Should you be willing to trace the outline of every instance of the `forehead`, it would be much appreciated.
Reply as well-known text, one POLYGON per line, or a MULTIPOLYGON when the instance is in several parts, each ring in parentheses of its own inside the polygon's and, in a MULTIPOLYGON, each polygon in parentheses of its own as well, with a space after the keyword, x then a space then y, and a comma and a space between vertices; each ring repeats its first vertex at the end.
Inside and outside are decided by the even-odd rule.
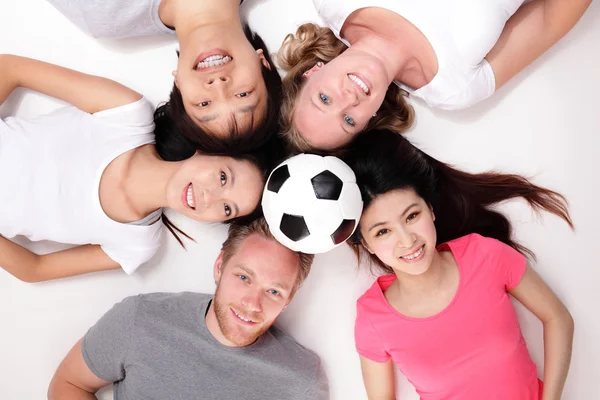
POLYGON ((242 266, 250 271, 255 275, 257 279, 265 283, 279 282, 287 285, 291 288, 295 282, 299 266, 299 258, 297 254, 274 240, 265 238, 255 233, 246 238, 238 247, 235 253, 228 262, 228 267, 242 266))
POLYGON ((385 193, 376 197, 364 211, 361 220, 380 219, 388 215, 393 215, 404 212, 405 208, 413 204, 425 205, 425 201, 411 188, 407 188, 405 189, 396 189, 385 193))
POLYGON ((293 116, 294 125, 303 138, 309 142, 312 146, 323 149, 332 149, 344 144, 350 140, 351 136, 341 128, 340 122, 341 118, 338 114, 324 113, 314 106, 309 95, 301 95, 296 105, 293 116))

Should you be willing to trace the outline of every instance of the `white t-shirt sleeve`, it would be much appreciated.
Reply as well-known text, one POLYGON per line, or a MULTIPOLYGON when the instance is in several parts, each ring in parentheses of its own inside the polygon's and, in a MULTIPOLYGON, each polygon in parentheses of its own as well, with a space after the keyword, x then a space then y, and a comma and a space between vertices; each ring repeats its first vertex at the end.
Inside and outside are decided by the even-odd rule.
POLYGON ((154 107, 144 96, 137 101, 113 108, 97 112, 91 115, 113 125, 137 129, 144 133, 154 132, 154 107))
POLYGON ((448 98, 435 107, 447 110, 455 110, 467 108, 491 96, 495 91, 495 76, 492 67, 485 58, 474 71, 471 79, 465 87, 458 93, 448 98))
POLYGON ((137 249, 126 249, 114 246, 106 245, 102 245, 101 248, 111 259, 120 264, 121 268, 130 276, 138 267, 151 259, 156 253, 159 247, 159 246, 137 249))

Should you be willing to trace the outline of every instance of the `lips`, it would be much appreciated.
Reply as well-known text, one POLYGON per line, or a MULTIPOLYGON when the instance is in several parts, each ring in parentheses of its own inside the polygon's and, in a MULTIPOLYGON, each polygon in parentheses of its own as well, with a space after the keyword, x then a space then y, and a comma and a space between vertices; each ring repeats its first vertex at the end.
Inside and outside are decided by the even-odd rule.
POLYGON ((196 208, 196 199, 195 194, 192 183, 189 183, 184 189, 182 195, 182 201, 185 207, 195 210, 196 208))
POLYGON ((422 245, 414 251, 411 252, 399 257, 401 259, 406 262, 416 262, 420 261, 423 257, 425 253, 424 250, 425 245, 422 245))
POLYGON ((233 60, 233 57, 223 50, 219 49, 214 49, 209 51, 201 53, 195 60, 193 65, 193 69, 197 71, 212 71, 228 64, 233 60))
POLYGON ((370 95, 371 90, 371 86, 368 80, 359 74, 353 73, 346 74, 350 80, 359 87, 362 92, 368 96, 370 95))
POLYGON ((231 311, 235 319, 240 323, 244 325, 252 326, 257 324, 257 322, 248 317, 241 313, 236 312, 235 310, 231 309, 231 311))

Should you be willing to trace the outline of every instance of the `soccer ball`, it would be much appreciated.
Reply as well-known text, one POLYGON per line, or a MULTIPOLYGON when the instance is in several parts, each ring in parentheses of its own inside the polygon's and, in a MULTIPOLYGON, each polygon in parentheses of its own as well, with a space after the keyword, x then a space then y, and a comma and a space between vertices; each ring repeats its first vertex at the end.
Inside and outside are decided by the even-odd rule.
POLYGON ((357 227, 362 211, 363 204, 354 173, 351 168, 338 158, 331 156, 320 156, 312 154, 299 154, 284 161, 271 172, 264 189, 262 201, 263 212, 272 234, 282 244, 295 251, 313 254, 329 251, 347 240, 357 227))

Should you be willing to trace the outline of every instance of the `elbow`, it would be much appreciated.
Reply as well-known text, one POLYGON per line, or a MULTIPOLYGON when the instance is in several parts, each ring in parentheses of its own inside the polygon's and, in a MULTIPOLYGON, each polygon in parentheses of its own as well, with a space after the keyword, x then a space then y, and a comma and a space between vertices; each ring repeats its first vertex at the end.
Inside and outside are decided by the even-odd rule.
POLYGON ((46 280, 40 272, 42 265, 42 256, 38 256, 36 255, 35 259, 18 273, 14 274, 15 277, 21 281, 27 283, 37 283, 46 280))

